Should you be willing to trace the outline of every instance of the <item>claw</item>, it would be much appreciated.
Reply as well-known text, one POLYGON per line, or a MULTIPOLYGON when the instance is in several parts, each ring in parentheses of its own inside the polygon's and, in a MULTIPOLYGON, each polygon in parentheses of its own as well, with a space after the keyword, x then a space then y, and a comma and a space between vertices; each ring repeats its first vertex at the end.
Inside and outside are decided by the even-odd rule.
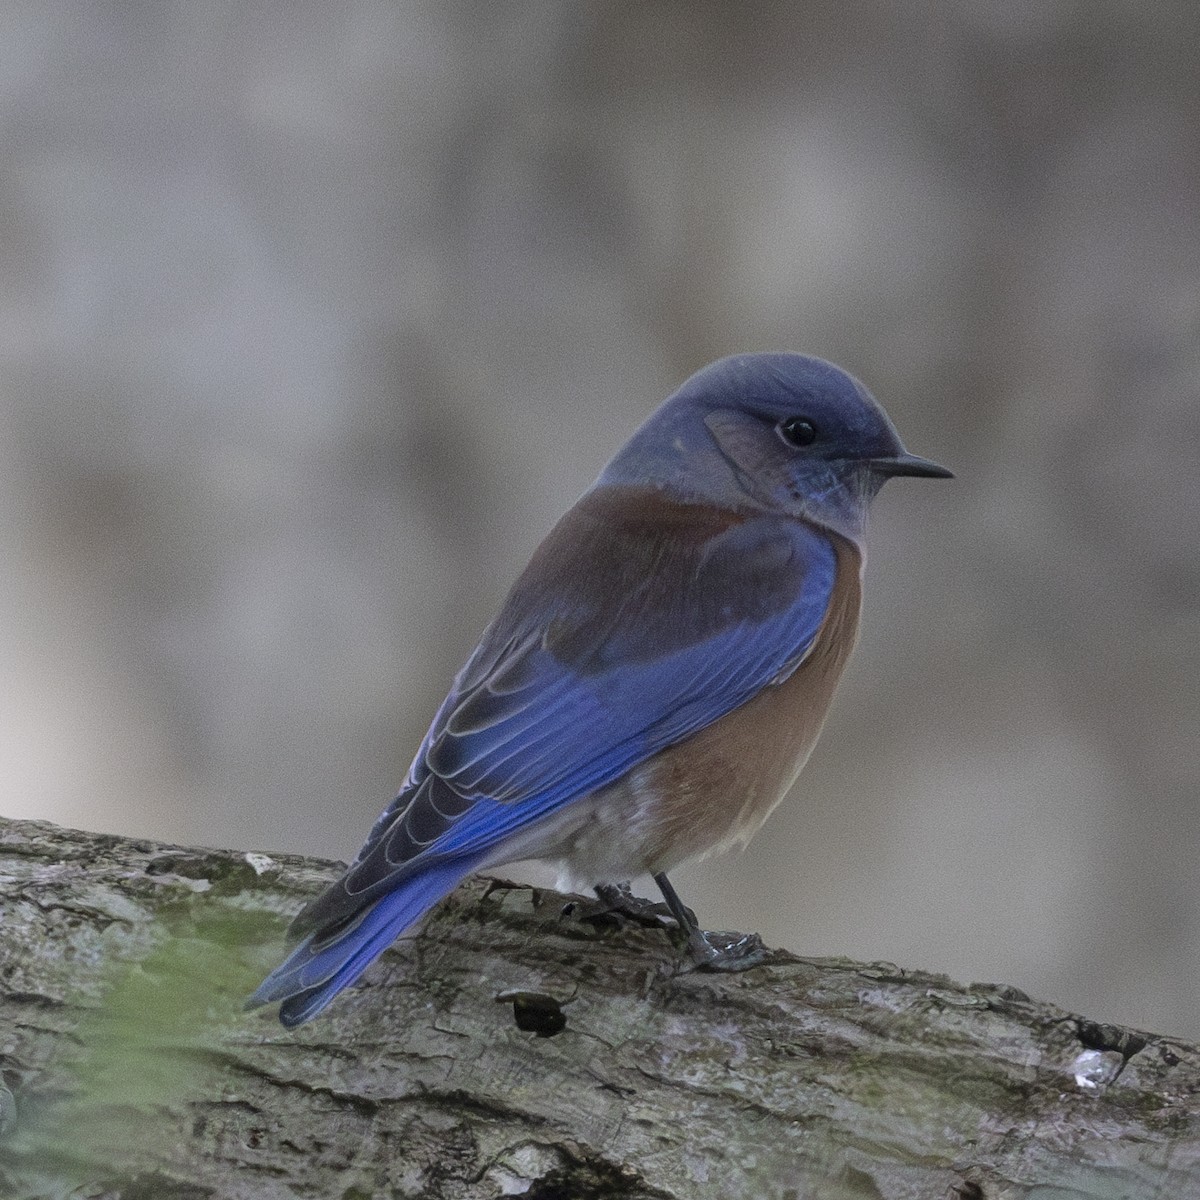
POLYGON ((733 972, 742 971, 761 965, 770 955, 759 934, 741 934, 725 932, 707 931, 696 929, 688 937, 688 954, 698 970, 733 972))
POLYGON ((703 931, 699 928, 694 911, 683 905, 663 874, 655 877, 666 898, 666 903, 657 903, 635 896, 627 883, 597 885, 595 889, 599 903, 595 906, 571 905, 572 913, 582 920, 598 925, 619 925, 622 918, 652 928, 676 926, 686 938, 687 955, 692 969, 729 972, 746 970, 766 962, 770 952, 757 934, 703 931))
POLYGON ((594 890, 605 907, 588 919, 593 919, 610 914, 617 915, 646 926, 658 928, 674 923, 674 917, 666 904, 653 902, 633 895, 628 883, 598 885, 594 890))

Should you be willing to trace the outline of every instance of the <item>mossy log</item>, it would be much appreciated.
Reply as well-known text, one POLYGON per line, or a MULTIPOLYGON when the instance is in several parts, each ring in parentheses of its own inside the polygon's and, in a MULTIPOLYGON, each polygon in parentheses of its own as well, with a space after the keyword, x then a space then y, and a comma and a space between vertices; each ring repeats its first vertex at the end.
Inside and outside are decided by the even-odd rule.
POLYGON ((1200 1196, 1200 1051, 1173 1040, 1097 1024, 1001 986, 967 985, 893 966, 772 954, 766 964, 733 976, 685 970, 669 928, 624 922, 585 900, 478 878, 458 890, 318 1020, 288 1033, 266 1012, 244 1013, 241 1001, 280 954, 285 919, 335 871, 335 864, 289 856, 183 848, 22 822, 0 822, 0 1069, 0 1195, 11 1200, 72 1196, 115 1200, 427 1197, 456 1200, 520 1194, 538 1200, 734 1198, 814 1200, 1133 1200, 1200 1196))

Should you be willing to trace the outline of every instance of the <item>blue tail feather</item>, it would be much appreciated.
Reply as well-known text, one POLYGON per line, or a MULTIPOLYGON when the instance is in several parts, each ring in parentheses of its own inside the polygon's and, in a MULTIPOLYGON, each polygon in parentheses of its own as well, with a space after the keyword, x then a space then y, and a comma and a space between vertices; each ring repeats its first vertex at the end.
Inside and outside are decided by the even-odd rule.
POLYGON ((332 934, 319 930, 308 936, 263 982, 247 1003, 248 1009, 280 1000, 279 1019, 289 1028, 309 1020, 327 1006, 338 993, 358 979, 368 966, 402 933, 476 868, 477 857, 438 863, 404 880, 401 886, 370 904, 357 919, 332 934))

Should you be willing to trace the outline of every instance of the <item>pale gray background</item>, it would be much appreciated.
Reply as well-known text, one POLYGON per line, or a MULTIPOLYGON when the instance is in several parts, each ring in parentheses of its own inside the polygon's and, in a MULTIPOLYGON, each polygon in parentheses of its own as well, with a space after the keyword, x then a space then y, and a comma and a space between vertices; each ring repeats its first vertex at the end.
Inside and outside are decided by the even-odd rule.
POLYGON ((890 484, 875 512, 863 640, 811 769, 747 854, 682 871, 676 882, 710 925, 760 929, 771 942, 1009 982, 1097 1017, 1200 1036, 1199 702, 1200 552, 1200 6, 1192 0, 977 0, 903 5, 881 0, 810 3, 56 3, 40 0, 0 10, 0 812, 180 840, 349 856, 397 782, 448 680, 536 542, 646 413, 695 367, 735 349, 802 348, 843 362, 885 401, 912 449, 953 465, 958 482, 890 484))

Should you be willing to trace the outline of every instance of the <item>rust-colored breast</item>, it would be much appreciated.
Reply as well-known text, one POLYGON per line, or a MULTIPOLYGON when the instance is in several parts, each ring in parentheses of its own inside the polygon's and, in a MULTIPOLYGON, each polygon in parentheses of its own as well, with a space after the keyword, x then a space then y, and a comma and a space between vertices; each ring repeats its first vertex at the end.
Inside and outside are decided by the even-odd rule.
POLYGON ((636 770, 627 785, 649 802, 654 815, 644 821, 647 827, 646 866, 651 872, 664 871, 679 863, 749 840, 793 784, 819 736, 837 684, 856 641, 861 603, 861 553, 851 542, 831 534, 837 555, 837 571, 829 608, 809 654, 793 674, 682 743, 665 750, 636 770))

